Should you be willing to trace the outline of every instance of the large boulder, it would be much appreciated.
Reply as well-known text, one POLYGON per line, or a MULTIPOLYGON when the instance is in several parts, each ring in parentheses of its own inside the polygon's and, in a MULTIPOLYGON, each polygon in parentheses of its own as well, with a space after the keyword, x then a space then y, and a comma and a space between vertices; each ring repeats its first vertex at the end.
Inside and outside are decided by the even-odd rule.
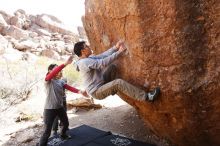
POLYGON ((8 26, 7 25, 6 21, 5 21, 3 16, 0 14, 0 33, 1 35, 1 31, 5 28, 4 27, 8 26))
POLYGON ((158 100, 153 103, 136 101, 122 94, 121 97, 136 108, 148 127, 150 127, 156 134, 169 140, 174 144, 180 146, 216 146, 220 145, 220 104, 219 100, 220 96, 220 28, 220 4, 218 0, 201 1, 163 0, 158 1, 150 0, 126 0, 122 1, 114 0, 107 0, 103 1, 97 0, 85 0, 86 7, 85 16, 83 19, 86 32, 90 43, 95 52, 99 53, 107 49, 120 39, 124 39, 128 48, 128 53, 117 62, 119 67, 120 77, 137 86, 142 88, 145 81, 149 81, 151 89, 159 85, 161 87, 162 93, 158 100))
POLYGON ((62 22, 57 18, 53 16, 45 14, 41 14, 43 15, 37 15, 37 17, 35 19, 35 23, 43 28, 45 28, 50 31, 55 33, 68 34, 72 34, 74 33, 70 30, 66 29, 66 28, 62 22))
POLYGON ((60 58, 60 56, 56 51, 48 49, 44 49, 46 50, 42 50, 41 55, 43 56, 47 56, 45 57, 51 58, 57 60, 61 59, 60 58))
POLYGON ((26 31, 15 26, 11 25, 8 26, 3 28, 2 32, 3 33, 1 34, 6 36, 7 35, 12 37, 18 40, 21 39, 25 39, 29 38, 29 32, 26 31))
POLYGON ((0 36, 0 55, 4 53, 5 49, 7 49, 8 45, 8 40, 6 39, 1 35, 0 36))
POLYGON ((3 16, 2 15, 1 13, 0 16, 0 27, 3 27, 8 25, 3 16))
POLYGON ((8 25, 10 21, 10 19, 12 16, 4 11, 0 10, 0 15, 2 15, 4 19, 7 23, 8 25))
POLYGON ((47 36, 51 37, 51 34, 48 30, 44 29, 41 27, 35 24, 32 24, 30 28, 28 29, 31 31, 36 33, 40 36, 47 36))
POLYGON ((34 42, 33 40, 29 39, 25 39, 21 41, 14 41, 14 48, 15 48, 20 51, 26 51, 37 50, 37 48, 39 44, 38 42, 34 42))
POLYGON ((10 24, 15 26, 21 29, 22 29, 25 21, 22 19, 16 16, 12 16, 10 19, 10 24))

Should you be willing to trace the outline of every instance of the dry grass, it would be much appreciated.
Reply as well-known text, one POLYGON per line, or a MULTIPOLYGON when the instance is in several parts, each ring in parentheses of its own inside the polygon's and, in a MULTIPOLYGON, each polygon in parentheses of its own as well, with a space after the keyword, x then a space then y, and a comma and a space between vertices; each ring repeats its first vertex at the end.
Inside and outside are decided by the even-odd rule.
MULTIPOLYGON (((34 62, 22 61, 11 62, 4 59, 0 59, 0 69, 1 67, 0 74, 1 78, 0 87, 0 99, 4 106, 0 107, 0 111, 5 110, 9 107, 17 104, 28 99, 31 95, 31 93, 34 89, 38 83, 43 83, 44 81, 45 74, 47 73, 47 68, 49 64, 54 63, 60 64, 64 62, 56 61, 55 61, 45 57, 40 57, 34 62)), ((78 72, 74 71, 73 67, 74 66, 70 65, 65 68, 64 72, 64 76, 68 79, 68 84, 74 84, 72 83, 79 84, 75 82, 80 82, 79 76, 78 72)), ((37 92, 44 92, 43 89, 39 89, 41 90, 37 92)))
MULTIPOLYGON (((0 136, 0 146, 1 142, 8 138, 8 134, 16 131, 19 129, 24 128, 34 122, 38 122, 41 120, 46 96, 45 97, 44 79, 47 72, 47 68, 49 64, 54 63, 60 64, 64 62, 62 62, 49 59, 45 57, 40 57, 35 60, 27 61, 19 60, 21 61, 9 61, 4 59, 0 56, 0 66, 1 70, 0 71, 1 80, 0 85, 0 127, 1 131, 0 136)), ((78 73, 74 70, 72 65, 68 65, 64 70, 64 76, 68 78, 68 83, 76 85, 80 84, 73 81, 78 81, 78 73)))

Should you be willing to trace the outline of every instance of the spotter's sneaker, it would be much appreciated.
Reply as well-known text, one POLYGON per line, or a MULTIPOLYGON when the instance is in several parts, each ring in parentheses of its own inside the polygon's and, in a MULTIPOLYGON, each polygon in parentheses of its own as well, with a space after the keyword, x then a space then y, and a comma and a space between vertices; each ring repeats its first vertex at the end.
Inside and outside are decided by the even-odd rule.
POLYGON ((161 88, 157 87, 152 91, 148 92, 147 95, 149 101, 153 101, 157 98, 160 93, 160 89, 161 88))
POLYGON ((54 136, 58 135, 57 131, 53 130, 52 132, 52 136, 54 136))
POLYGON ((66 140, 71 139, 71 136, 66 134, 62 135, 60 135, 60 137, 62 140, 66 140))

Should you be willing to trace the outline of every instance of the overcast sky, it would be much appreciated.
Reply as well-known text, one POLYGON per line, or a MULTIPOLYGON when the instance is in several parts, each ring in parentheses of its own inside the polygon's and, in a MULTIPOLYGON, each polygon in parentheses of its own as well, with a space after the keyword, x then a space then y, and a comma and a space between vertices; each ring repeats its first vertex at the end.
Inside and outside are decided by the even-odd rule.
POLYGON ((0 10, 4 10, 6 12, 11 14, 18 9, 22 9, 26 11, 27 14, 34 14, 34 15, 43 13, 50 14, 55 16, 62 21, 63 21, 64 24, 70 25, 74 27, 79 25, 82 26, 81 18, 82 14, 83 16, 85 11, 84 8, 84 0, 0 0, 0 10))

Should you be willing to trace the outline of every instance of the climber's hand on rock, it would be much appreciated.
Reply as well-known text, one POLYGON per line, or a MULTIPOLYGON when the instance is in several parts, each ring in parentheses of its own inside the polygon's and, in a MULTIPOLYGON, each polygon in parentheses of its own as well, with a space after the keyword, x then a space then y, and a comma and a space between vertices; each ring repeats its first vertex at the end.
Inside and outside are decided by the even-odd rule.
POLYGON ((121 45, 118 51, 121 52, 125 52, 127 49, 125 45, 121 45))
POLYGON ((119 51, 120 47, 125 43, 123 42, 125 41, 121 40, 117 42, 115 46, 119 51))

